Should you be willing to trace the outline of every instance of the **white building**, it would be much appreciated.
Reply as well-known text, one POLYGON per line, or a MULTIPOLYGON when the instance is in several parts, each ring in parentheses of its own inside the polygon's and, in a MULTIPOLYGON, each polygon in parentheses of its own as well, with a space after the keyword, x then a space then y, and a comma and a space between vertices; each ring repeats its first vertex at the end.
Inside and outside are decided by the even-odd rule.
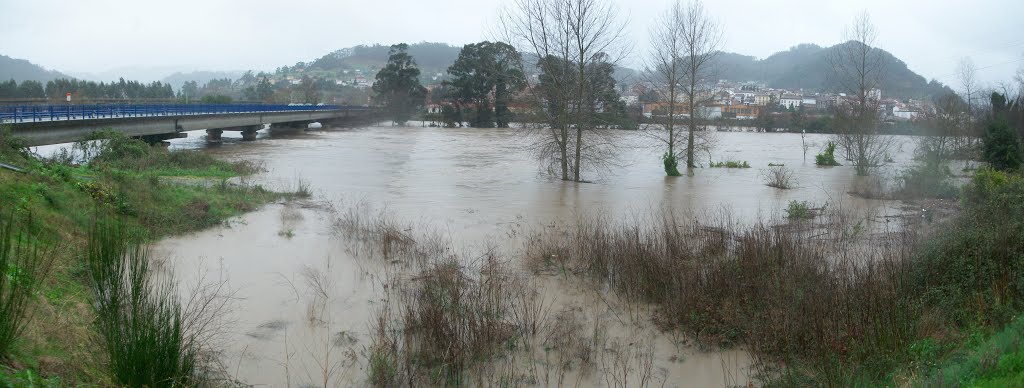
POLYGON ((874 88, 868 92, 868 98, 873 99, 876 101, 880 101, 882 97, 882 93, 880 89, 874 88))
POLYGON ((897 106, 893 108, 893 116, 898 119, 907 120, 913 120, 920 116, 922 112, 915 110, 897 106))
POLYGON ((798 95, 787 95, 785 94, 781 96, 780 101, 779 100, 780 105, 788 109, 796 109, 801 105, 803 101, 803 97, 798 95))

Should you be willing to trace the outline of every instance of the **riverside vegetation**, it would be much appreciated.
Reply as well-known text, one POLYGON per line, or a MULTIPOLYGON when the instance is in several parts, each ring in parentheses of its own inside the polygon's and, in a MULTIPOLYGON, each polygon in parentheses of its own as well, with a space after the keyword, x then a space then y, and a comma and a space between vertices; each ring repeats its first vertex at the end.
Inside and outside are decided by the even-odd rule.
POLYGON ((165 236, 184 233, 216 225, 231 217, 293 194, 276 193, 255 185, 234 183, 228 179, 260 171, 258 164, 220 161, 200 152, 174 152, 114 133, 101 133, 96 140, 77 143, 74 147, 47 159, 31 155, 18 139, 0 132, 0 161, 24 169, 23 173, 0 168, 0 365, 0 386, 88 384, 138 386, 194 385, 208 368, 206 344, 222 290, 215 285, 205 287, 180 301, 174 283, 151 265, 144 243, 165 236))
MULTIPOLYGON (((624 221, 597 214, 532 231, 511 257, 489 247, 473 255, 460 254, 439 234, 419 233, 385 216, 371 217, 357 207, 346 210, 337 221, 337 229, 355 242, 357 255, 386 264, 384 295, 369 326, 371 337, 360 357, 354 353, 339 357, 348 363, 365 365, 366 385, 557 385, 602 382, 607 386, 647 386, 685 377, 658 374, 651 343, 612 337, 606 321, 552 303, 537 291, 539 282, 550 277, 610 291, 632 311, 626 321, 645 320, 704 349, 740 347, 753 356, 757 383, 776 386, 853 385, 1007 385, 1021 382, 1021 299, 1024 295, 1024 203, 1024 179, 1017 173, 981 168, 959 193, 961 211, 951 218, 905 217, 902 224, 871 230, 840 204, 791 203, 788 216, 741 224, 727 213, 683 214, 665 211, 643 221, 624 221)), ((12 214, 2 225, 36 246, 44 262, 30 271, 16 249, 8 289, 29 290, 23 321, 0 365, 0 380, 9 385, 231 385, 210 354, 220 302, 217 286, 193 299, 210 308, 191 308, 168 291, 173 282, 149 262, 143 243, 157 237, 217 224, 227 217, 284 196, 254 187, 229 185, 223 177, 254 170, 254 166, 217 161, 193 152, 180 156, 117 137, 102 143, 87 165, 73 167, 74 155, 37 161, 15 147, 4 150, 4 162, 27 167, 28 173, 1 171, 4 210, 12 214), (162 174, 187 175, 213 184, 167 184, 162 174), (180 212, 196 201, 206 201, 200 212, 180 212)), ((310 306, 310 321, 323 322, 326 291, 310 306)), ((331 277, 311 270, 308 278, 325 284, 331 277)), ((334 366, 324 363, 324 383, 330 381, 334 366)))
POLYGON ((692 215, 663 212, 648 222, 624 222, 600 215, 581 216, 573 223, 542 228, 529 236, 520 254, 527 272, 518 271, 492 249, 471 257, 461 257, 441 238, 415 235, 394 220, 345 214, 338 227, 360 242, 364 256, 397 265, 384 279, 386 293, 375 319, 369 323, 372 339, 366 353, 367 383, 374 386, 579 384, 589 372, 610 386, 657 385, 669 377, 651 373, 644 345, 629 351, 614 350, 600 320, 559 313, 536 292, 538 280, 555 273, 563 281, 581 282, 614 292, 632 312, 651 306, 650 318, 663 332, 676 333, 704 349, 742 347, 754 358, 755 381, 768 386, 965 385, 1020 383, 1022 377, 1020 316, 1024 291, 1024 205, 1014 199, 1024 196, 1024 178, 1015 173, 981 169, 961 193, 962 212, 950 218, 908 217, 900 224, 869 231, 862 218, 837 204, 815 207, 805 202, 790 202, 788 219, 763 220, 748 224, 737 223, 727 212, 692 215), (573 326, 578 334, 555 343, 551 336, 561 323, 573 326), (611 354, 623 360, 624 370, 597 360, 611 354), (539 349, 558 360, 536 355, 539 349), (612 380, 620 372, 628 377, 612 380))

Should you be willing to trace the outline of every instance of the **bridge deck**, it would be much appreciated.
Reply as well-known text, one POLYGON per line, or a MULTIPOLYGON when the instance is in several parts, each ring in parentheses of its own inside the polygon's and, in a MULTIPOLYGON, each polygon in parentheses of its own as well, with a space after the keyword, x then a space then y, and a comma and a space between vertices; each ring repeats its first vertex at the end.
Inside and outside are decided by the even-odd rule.
POLYGON ((166 116, 187 116, 209 114, 248 113, 303 112, 328 111, 352 111, 367 110, 371 108, 360 106, 324 105, 249 104, 89 104, 85 105, 0 105, 0 123, 14 123, 105 118, 149 117, 166 116))

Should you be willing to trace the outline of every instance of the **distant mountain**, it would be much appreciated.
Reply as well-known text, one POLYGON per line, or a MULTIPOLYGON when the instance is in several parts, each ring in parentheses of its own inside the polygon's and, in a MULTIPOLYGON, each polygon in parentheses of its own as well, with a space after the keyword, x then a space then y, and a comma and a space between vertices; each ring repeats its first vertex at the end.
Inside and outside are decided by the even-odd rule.
MULTIPOLYGON (((831 92, 843 92, 833 80, 833 70, 828 61, 829 54, 854 42, 848 42, 826 48, 811 44, 802 44, 760 60, 753 57, 732 53, 723 53, 717 57, 716 67, 719 71, 717 78, 738 81, 755 81, 764 82, 768 87, 786 89, 802 89, 810 91, 831 92)), ((926 98, 952 92, 948 87, 934 80, 930 81, 910 70, 902 60, 883 50, 881 54, 884 68, 883 76, 880 87, 884 96, 899 98, 926 98)))
POLYGON ((26 80, 31 80, 38 81, 45 84, 48 81, 59 78, 72 78, 64 74, 54 70, 48 70, 40 66, 23 59, 16 59, 4 55, 0 55, 0 81, 5 81, 13 79, 19 83, 26 80))
POLYGON ((98 82, 106 82, 117 81, 121 78, 128 80, 134 80, 147 83, 160 80, 172 73, 179 72, 185 72, 194 70, 194 66, 140 66, 130 65, 113 68, 99 72, 79 72, 72 74, 78 78, 98 82))
POLYGON ((240 71, 192 71, 190 72, 176 72, 161 79, 162 82, 172 85, 175 90, 179 90, 185 82, 192 81, 196 81, 200 86, 214 79, 222 79, 226 78, 234 80, 242 76, 246 72, 240 71))
MULTIPOLYGON (((298 62, 295 67, 311 70, 331 71, 357 69, 375 69, 383 67, 387 60, 390 46, 376 44, 371 46, 361 45, 332 52, 309 63, 298 62)), ((424 73, 444 72, 457 58, 462 47, 439 43, 422 42, 409 45, 408 53, 416 60, 417 64, 424 73)))

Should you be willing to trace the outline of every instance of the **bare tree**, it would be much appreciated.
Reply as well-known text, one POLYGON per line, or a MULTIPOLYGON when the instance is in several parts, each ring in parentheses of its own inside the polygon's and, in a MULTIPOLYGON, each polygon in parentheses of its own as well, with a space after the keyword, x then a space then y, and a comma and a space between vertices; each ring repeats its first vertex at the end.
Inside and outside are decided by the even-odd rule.
POLYGON ((1018 99, 1022 105, 1024 102, 1024 65, 1021 65, 1018 69, 1016 73, 1015 79, 1017 83, 1017 87, 1018 91, 1017 90, 1018 99))
POLYGON ((676 169, 677 149, 685 140, 687 168, 695 167, 694 150, 712 142, 707 131, 701 131, 706 136, 696 136, 699 121, 707 116, 702 106, 714 98, 709 85, 712 61, 719 52, 722 40, 722 32, 718 24, 707 14, 701 1, 697 0, 687 3, 677 0, 660 17, 650 31, 652 51, 646 71, 659 97, 667 103, 667 116, 663 134, 655 136, 669 146, 664 158, 667 175, 680 175, 676 169), (688 114, 686 139, 681 139, 682 134, 675 122, 680 102, 685 103, 685 110, 688 114))
POLYGON ((959 148, 963 148, 972 144, 972 138, 977 137, 974 123, 975 114, 974 103, 977 90, 976 66, 970 57, 962 57, 958 63, 956 70, 956 76, 961 85, 963 98, 966 103, 966 110, 968 119, 960 129, 961 130, 956 139, 959 148))
POLYGON ((938 97, 934 102, 935 111, 927 116, 928 125, 926 125, 924 136, 918 137, 918 157, 927 162, 942 162, 963 151, 959 146, 958 140, 962 132, 963 127, 968 120, 965 101, 955 94, 951 93, 938 97))
POLYGON ((833 49, 828 56, 838 87, 848 94, 835 108, 836 142, 845 154, 845 158, 851 161, 856 170, 857 175, 866 176, 871 168, 881 165, 894 142, 894 138, 879 133, 879 118, 880 83, 884 69, 884 64, 881 50, 874 46, 878 33, 867 12, 862 12, 847 29, 845 33, 846 42, 833 49))
POLYGON ((541 157, 558 169, 563 180, 580 181, 582 164, 599 163, 605 158, 610 142, 594 130, 600 84, 606 84, 607 70, 625 56, 626 48, 622 45, 625 24, 619 21, 618 12, 612 4, 604 0, 515 0, 501 15, 501 26, 504 30, 505 40, 535 60, 541 75, 535 79, 530 78, 530 91, 536 110, 546 123, 541 141, 537 146, 541 157))

